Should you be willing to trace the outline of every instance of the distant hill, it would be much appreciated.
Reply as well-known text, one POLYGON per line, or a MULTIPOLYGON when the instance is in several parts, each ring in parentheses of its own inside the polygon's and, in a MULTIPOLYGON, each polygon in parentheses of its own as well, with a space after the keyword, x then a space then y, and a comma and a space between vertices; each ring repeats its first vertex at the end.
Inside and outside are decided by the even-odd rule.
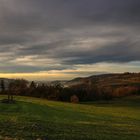
POLYGON ((121 74, 115 73, 117 74, 108 74, 96 75, 88 77, 82 78, 76 78, 72 80, 65 83, 65 86, 69 86, 68 87, 77 85, 90 84, 98 85, 103 86, 140 86, 140 73, 125 73, 121 74))

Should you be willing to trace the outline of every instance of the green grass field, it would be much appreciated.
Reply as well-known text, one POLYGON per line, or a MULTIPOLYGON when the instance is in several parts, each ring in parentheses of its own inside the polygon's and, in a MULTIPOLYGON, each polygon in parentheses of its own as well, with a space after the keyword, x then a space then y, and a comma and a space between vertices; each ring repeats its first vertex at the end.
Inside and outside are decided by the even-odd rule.
MULTIPOLYGON (((0 139, 4 139, 7 135, 9 138, 13 138, 29 140, 34 140, 38 138, 47 138, 47 140, 140 140, 140 97, 136 96, 134 97, 130 97, 116 100, 108 102, 95 102, 83 104, 73 104, 57 102, 48 101, 46 100, 27 97, 16 97, 16 104, 6 104, 0 103, 0 139)), ((0 96, 0 99, 5 98, 4 96, 0 96)))

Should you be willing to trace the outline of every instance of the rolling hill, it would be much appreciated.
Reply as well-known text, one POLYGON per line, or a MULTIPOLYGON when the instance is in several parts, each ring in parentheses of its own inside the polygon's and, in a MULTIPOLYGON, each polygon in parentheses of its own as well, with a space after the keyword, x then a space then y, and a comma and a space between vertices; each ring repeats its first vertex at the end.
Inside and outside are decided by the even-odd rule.
MULTIPOLYGON (((21 140, 35 140, 38 138, 46 140, 119 140, 139 140, 140 136, 140 96, 132 96, 134 97, 129 97, 118 100, 109 101, 105 102, 106 101, 94 102, 89 102, 82 104, 74 104, 58 102, 49 101, 41 99, 34 98, 28 97, 16 97, 17 102, 14 104, 6 104, 0 103, 0 140, 8 139, 12 140, 16 139, 21 140)), ((0 96, 0 100, 6 97, 4 96, 0 96)))
POLYGON ((87 84, 107 86, 140 86, 140 73, 125 73, 121 74, 110 74, 96 75, 88 77, 82 78, 77 78, 72 80, 65 83, 65 86, 71 86, 87 84))

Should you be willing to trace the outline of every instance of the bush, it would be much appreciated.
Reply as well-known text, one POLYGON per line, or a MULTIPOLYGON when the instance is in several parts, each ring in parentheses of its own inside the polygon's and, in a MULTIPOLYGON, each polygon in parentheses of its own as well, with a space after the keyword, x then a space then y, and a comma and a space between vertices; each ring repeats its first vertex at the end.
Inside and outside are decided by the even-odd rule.
POLYGON ((70 101, 73 103, 79 103, 79 99, 76 95, 72 95, 74 96, 71 96, 70 101))

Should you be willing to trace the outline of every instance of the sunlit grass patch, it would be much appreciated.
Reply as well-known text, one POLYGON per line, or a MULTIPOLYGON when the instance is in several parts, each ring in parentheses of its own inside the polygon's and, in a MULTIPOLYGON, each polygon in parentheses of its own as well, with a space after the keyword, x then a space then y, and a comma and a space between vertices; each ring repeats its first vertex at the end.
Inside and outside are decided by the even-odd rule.
MULTIPOLYGON (((138 102, 140 99, 140 97, 130 98, 126 98, 124 99, 111 101, 109 104, 107 103, 94 102, 86 104, 74 104, 58 102, 48 101, 43 99, 39 99, 26 97, 16 97, 16 104, 4 104, 0 103, 0 136, 5 137, 7 136, 13 138, 23 138, 27 140, 37 139, 38 137, 42 138, 46 137, 50 140, 110 140, 130 140, 134 139, 135 140, 139 140, 140 136, 140 105, 138 102)), ((1 95, 0 98, 4 98, 1 95)))

